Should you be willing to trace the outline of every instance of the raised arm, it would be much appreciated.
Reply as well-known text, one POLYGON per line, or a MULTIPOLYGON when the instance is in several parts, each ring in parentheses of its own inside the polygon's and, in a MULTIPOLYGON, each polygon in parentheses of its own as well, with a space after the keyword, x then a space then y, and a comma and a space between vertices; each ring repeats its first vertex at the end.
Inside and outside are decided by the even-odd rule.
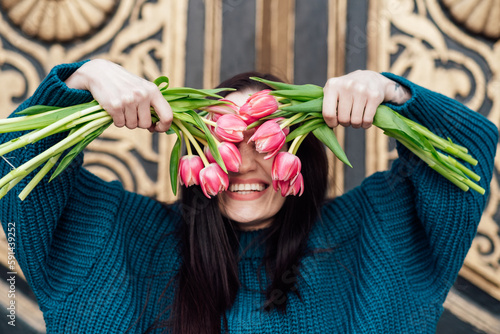
POLYGON ((394 257, 419 296, 442 302, 457 275, 473 239, 488 197, 499 130, 484 117, 454 100, 416 85, 401 77, 389 73, 380 74, 368 71, 359 71, 345 77, 332 79, 325 88, 325 118, 332 127, 338 124, 370 127, 377 104, 385 102, 398 113, 419 123, 443 138, 451 138, 454 142, 467 148, 472 156, 478 160, 477 166, 466 165, 481 177, 479 185, 487 191, 484 196, 472 190, 464 192, 429 167, 401 144, 397 143, 398 158, 389 171, 376 173, 364 181, 361 188, 368 202, 360 205, 369 205, 367 212, 373 212, 377 220, 371 230, 379 230, 385 239, 380 244, 388 244, 394 257))
MULTIPOLYGON (((123 190, 120 185, 106 183, 82 168, 83 156, 79 155, 62 174, 48 184, 48 177, 38 184, 25 201, 20 201, 17 196, 30 180, 31 175, 23 180, 0 201, 0 220, 5 231, 15 225, 14 245, 17 259, 28 281, 42 306, 48 306, 50 302, 59 300, 85 277, 106 237, 116 216, 123 190)), ((34 94, 15 111, 39 104, 62 107, 87 102, 95 98, 113 117, 115 125, 133 128, 138 126, 158 131, 165 131, 170 123, 172 114, 168 105, 155 85, 129 73, 119 66, 103 60, 96 60, 83 63, 67 64, 56 66, 42 82, 34 94), (155 126, 151 125, 150 109, 152 105, 161 119, 155 126)), ((63 138, 67 134, 63 133, 49 137, 27 147, 8 154, 7 161, 0 159, 0 175, 6 175, 11 169, 10 164, 18 166, 39 154, 63 138)), ((0 143, 5 142, 19 136, 20 132, 0 134, 0 143)))
MULTIPOLYGON (((413 267, 408 263, 410 275, 414 275, 415 282, 420 279, 421 275, 432 274, 439 278, 431 288, 423 287, 427 291, 434 292, 434 297, 443 298, 455 280, 473 240, 489 195, 498 138, 498 130, 495 125, 477 112, 471 110, 459 102, 416 85, 403 78, 387 73, 386 76, 411 90, 412 98, 402 105, 388 104, 397 112, 425 126, 438 135, 444 138, 449 138, 454 142, 467 148, 472 156, 478 160, 478 164, 474 166, 464 163, 482 178, 478 184, 486 190, 484 196, 473 190, 464 192, 419 160, 405 147, 398 143, 397 148, 399 157, 390 170, 375 177, 373 182, 380 182, 383 178, 387 187, 383 194, 396 201, 400 196, 412 202, 416 211, 413 223, 419 223, 419 230, 411 230, 416 226, 397 219, 395 215, 404 213, 404 208, 400 206, 400 212, 391 213, 387 210, 393 206, 386 201, 372 202, 380 208, 382 219, 391 221, 387 229, 388 234, 392 237, 397 249, 403 249, 398 231, 408 233, 417 248, 426 244, 428 252, 414 253, 414 260, 427 265, 426 269, 413 267), (417 242, 417 236, 425 236, 425 243, 421 240, 417 242)), ((404 259, 407 254, 400 254, 404 259)))

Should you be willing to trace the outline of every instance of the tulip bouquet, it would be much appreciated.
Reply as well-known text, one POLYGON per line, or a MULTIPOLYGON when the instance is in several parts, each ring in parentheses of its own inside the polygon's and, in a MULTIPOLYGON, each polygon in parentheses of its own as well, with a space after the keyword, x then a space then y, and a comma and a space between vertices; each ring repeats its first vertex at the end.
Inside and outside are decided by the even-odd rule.
MULTIPOLYGON (((314 85, 295 85, 270 81, 259 78, 252 78, 271 87, 276 90, 262 90, 250 96, 244 105, 240 107, 229 101, 223 99, 224 105, 215 105, 204 107, 210 129, 227 170, 237 172, 241 163, 241 157, 235 145, 244 139, 244 131, 257 128, 247 142, 254 142, 257 151, 265 155, 264 159, 274 158, 272 168, 273 189, 281 192, 282 196, 301 195, 304 188, 300 159, 295 155, 304 138, 311 133, 327 146, 342 162, 352 167, 346 155, 339 144, 333 132, 325 122, 322 115, 323 95, 322 87, 314 85), (291 142, 287 151, 281 151, 286 142, 291 142)), ((457 157, 474 166, 478 162, 468 153, 466 148, 437 136, 424 127, 398 114, 388 107, 380 105, 372 123, 383 130, 385 134, 396 139, 430 166, 450 181, 465 191, 471 188, 484 195, 484 189, 472 181, 479 181, 479 176, 451 156, 457 157), (440 153, 436 148, 449 154, 440 153)), ((202 153, 198 150, 199 156, 193 156, 190 152, 190 145, 187 141, 188 155, 182 158, 180 166, 181 183, 187 185, 200 184, 206 196, 211 196, 228 189, 228 178, 207 149, 202 153), (204 168, 209 163, 213 164, 204 168)), ((174 149, 171 164, 175 168, 177 154, 174 149)), ((203 134, 199 133, 196 139, 207 144, 203 134)))
MULTIPOLYGON (((23 131, 20 136, 0 145, 0 157, 13 168, 8 174, 0 178, 0 199, 29 174, 42 167, 18 196, 23 201, 28 195, 50 170, 54 169, 49 182, 61 173, 86 146, 104 132, 113 122, 111 117, 95 100, 87 103, 62 108, 40 105, 32 106, 17 113, 16 117, 0 120, 0 133, 23 131), (16 167, 4 156, 8 153, 26 146, 49 136, 66 132, 66 137, 56 144, 32 159, 16 167)), ((174 113, 172 128, 176 131, 181 128, 186 136, 190 136, 196 126, 201 132, 206 133, 210 132, 200 116, 193 110, 205 107, 225 104, 217 94, 223 91, 233 89, 218 89, 200 90, 188 88, 168 88, 168 78, 161 77, 154 81, 160 88, 162 95, 169 103, 174 113)), ((212 150, 213 159, 222 165, 222 169, 226 170, 219 152, 216 148, 213 136, 205 136, 212 150)), ((153 123, 157 121, 159 116, 151 109, 153 123)))
MULTIPOLYGON (((172 108, 174 116, 172 125, 167 133, 176 134, 177 138, 172 150, 170 160, 170 175, 173 192, 176 193, 178 178, 183 186, 199 185, 208 198, 228 189, 229 183, 228 172, 238 172, 242 159, 236 144, 244 140, 246 130, 256 128, 248 142, 253 142, 257 151, 265 155, 264 159, 273 159, 272 172, 272 184, 275 191, 280 191, 282 196, 301 195, 304 189, 304 182, 301 172, 301 163, 296 153, 303 140, 311 133, 322 142, 343 162, 352 167, 333 132, 324 121, 322 114, 323 88, 315 85, 296 85, 270 81, 259 78, 251 78, 275 89, 260 91, 250 96, 244 105, 240 107, 218 95, 222 91, 232 89, 198 90, 187 88, 168 88, 168 78, 160 77, 155 82, 172 108), (181 156, 183 140, 187 155, 181 156), (287 150, 283 150, 285 143, 289 143, 287 150)), ((89 143, 100 135, 112 122, 111 118, 95 100, 89 103, 63 108, 34 106, 20 112, 21 116, 0 121, 0 132, 32 130, 0 146, 0 156, 56 133, 68 132, 67 137, 43 153, 11 171, 0 180, 0 198, 30 173, 43 166, 19 196, 23 200, 29 193, 51 169, 56 168, 49 181, 61 173, 69 164, 89 143), (63 159, 59 158, 67 151, 63 159)), ((385 134, 395 138, 431 167, 464 191, 472 189, 484 195, 484 189, 472 181, 479 181, 479 176, 451 156, 457 157, 474 166, 478 162, 461 146, 437 136, 424 127, 400 115, 386 106, 380 105, 372 123, 383 130, 385 134)), ((157 120, 157 116, 152 109, 153 121, 157 120)))

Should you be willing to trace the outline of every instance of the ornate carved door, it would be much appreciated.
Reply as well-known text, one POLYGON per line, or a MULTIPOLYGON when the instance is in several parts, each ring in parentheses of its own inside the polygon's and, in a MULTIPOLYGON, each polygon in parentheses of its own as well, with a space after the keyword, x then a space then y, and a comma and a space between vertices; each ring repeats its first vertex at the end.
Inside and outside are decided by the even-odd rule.
MULTIPOLYGON (((500 1, 492 0, 287 0, 59 0, 0 0, 0 116, 5 117, 23 100, 32 94, 47 72, 56 64, 98 57, 109 59, 150 80, 162 75, 170 76, 172 86, 213 87, 221 80, 239 72, 255 69, 273 73, 292 82, 323 84, 329 76, 337 76, 356 69, 367 68, 378 71, 389 71, 406 76, 417 83, 457 99, 486 116, 498 126, 500 121, 500 1)), ((490 198, 476 238, 459 277, 445 304, 446 310, 438 328, 438 333, 465 333, 475 330, 498 334, 500 326, 500 219, 499 211, 500 191, 498 180, 500 160, 497 156, 490 198)), ((168 178, 168 154, 173 141, 166 135, 151 134, 147 131, 111 128, 101 138, 90 145, 85 155, 85 167, 106 180, 119 179, 126 188, 166 202, 174 201, 168 178)), ((337 128, 336 133, 356 169, 347 169, 330 156, 330 196, 337 196, 358 185, 365 176, 387 168, 395 157, 394 144, 378 131, 337 128)), ((22 280, 18 280, 17 293, 19 326, 13 328, 0 320, 0 332, 19 333, 44 332, 44 321, 31 291, 22 280)), ((4 234, 0 232, 0 306, 2 317, 9 302, 6 278, 8 251, 4 234)))

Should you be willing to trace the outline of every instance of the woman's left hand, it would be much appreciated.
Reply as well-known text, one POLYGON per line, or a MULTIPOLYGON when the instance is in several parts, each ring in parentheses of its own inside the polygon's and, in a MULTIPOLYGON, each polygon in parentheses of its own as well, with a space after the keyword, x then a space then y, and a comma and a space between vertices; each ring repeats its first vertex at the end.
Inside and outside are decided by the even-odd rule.
POLYGON ((374 116, 379 105, 384 102, 391 102, 397 104, 403 104, 411 98, 411 93, 407 88, 397 83, 374 71, 363 70, 359 70, 340 77, 330 78, 327 82, 324 88, 323 115, 326 123, 332 128, 341 125, 347 127, 351 125, 354 128, 368 128, 372 125, 374 116))

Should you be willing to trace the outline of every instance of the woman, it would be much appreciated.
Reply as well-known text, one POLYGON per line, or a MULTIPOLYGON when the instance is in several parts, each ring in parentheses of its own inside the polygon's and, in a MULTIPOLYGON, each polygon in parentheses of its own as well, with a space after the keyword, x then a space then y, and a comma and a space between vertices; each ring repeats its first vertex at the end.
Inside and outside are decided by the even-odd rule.
MULTIPOLYGON (((433 333, 447 293, 454 281, 473 238, 487 198, 473 192, 463 192, 415 158, 405 147, 398 145, 399 157, 390 170, 369 176, 359 187, 323 205, 326 169, 322 148, 309 138, 300 148, 306 189, 302 198, 283 198, 270 188, 270 164, 245 141, 241 142, 242 164, 240 172, 230 174, 230 190, 208 201, 199 188, 193 187, 183 191, 181 204, 166 207, 145 197, 125 191, 118 182, 104 182, 81 167, 81 157, 51 183, 41 182, 25 202, 20 202, 13 191, 0 201, 2 224, 14 223, 16 228, 16 256, 40 304, 49 333, 124 333, 161 332, 163 328, 178 333, 300 333, 433 333), (238 193, 240 184, 249 184, 258 191, 249 194, 238 193)), ((436 133, 469 148, 479 163, 473 170, 481 176, 480 184, 488 193, 498 135, 493 123, 453 100, 429 91, 395 75, 358 71, 339 78, 330 79, 325 86, 324 118, 330 126, 370 127, 377 106, 384 101, 405 116, 417 121, 436 133)), ((116 126, 139 127, 161 132, 167 129, 172 119, 171 109, 153 85, 106 61, 92 61, 55 67, 37 90, 19 109, 35 104, 64 105, 86 102, 94 97, 112 116, 116 126), (161 120, 155 125, 151 124, 149 107, 153 106, 161 120)), ((55 139, 46 139, 9 157, 10 162, 17 165, 52 145, 55 139)), ((235 86, 239 90, 226 97, 241 106, 248 94, 264 87, 250 86, 240 79, 223 85, 235 86)), ((5 174, 9 168, 7 164, 0 164, 0 173, 5 174)), ((2 142, 10 139, 12 134, 3 134, 2 142)))

